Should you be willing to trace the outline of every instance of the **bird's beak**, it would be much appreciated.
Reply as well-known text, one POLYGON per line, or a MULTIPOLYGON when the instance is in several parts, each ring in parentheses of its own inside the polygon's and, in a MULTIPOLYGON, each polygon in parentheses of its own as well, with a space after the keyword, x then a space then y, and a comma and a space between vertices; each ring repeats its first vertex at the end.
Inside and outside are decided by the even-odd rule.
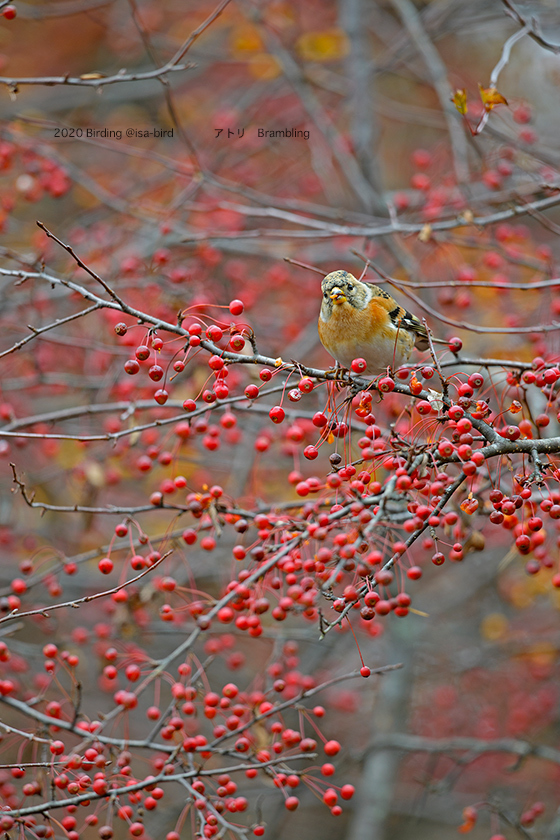
POLYGON ((335 287, 329 297, 335 303, 340 304, 346 301, 346 296, 339 287, 335 287))

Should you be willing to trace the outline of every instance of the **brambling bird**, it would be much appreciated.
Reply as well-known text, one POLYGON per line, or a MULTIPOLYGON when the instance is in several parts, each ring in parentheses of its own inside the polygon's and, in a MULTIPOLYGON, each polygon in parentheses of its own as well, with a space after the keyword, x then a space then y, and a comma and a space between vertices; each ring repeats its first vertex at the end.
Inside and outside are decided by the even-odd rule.
POLYGON ((362 282, 346 271, 338 270, 327 275, 323 280, 321 286, 323 296, 318 325, 319 336, 323 345, 333 358, 342 366, 350 369, 353 359, 364 358, 367 364, 366 375, 376 376, 386 371, 388 367, 395 369, 408 360, 414 346, 421 351, 429 347, 427 331, 419 319, 397 303, 390 294, 375 285, 362 282))

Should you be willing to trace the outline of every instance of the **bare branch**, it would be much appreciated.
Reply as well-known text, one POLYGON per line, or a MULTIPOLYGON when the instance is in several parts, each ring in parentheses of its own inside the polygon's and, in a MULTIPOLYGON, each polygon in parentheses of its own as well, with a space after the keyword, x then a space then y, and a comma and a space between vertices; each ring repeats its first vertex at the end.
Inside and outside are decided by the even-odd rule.
POLYGON ((535 18, 529 19, 518 10, 511 0, 501 0, 506 8, 506 13, 515 20, 520 25, 527 28, 529 36, 542 47, 547 50, 552 52, 557 55, 560 54, 560 45, 551 42, 545 39, 539 31, 537 23, 535 18))
POLYGON ((465 183, 469 179, 468 156, 468 147, 461 120, 457 119, 456 110, 450 106, 452 90, 448 80, 445 66, 439 54, 427 34, 423 26, 421 17, 410 0, 391 0, 428 68, 446 121, 452 148, 455 173, 459 184, 465 183))

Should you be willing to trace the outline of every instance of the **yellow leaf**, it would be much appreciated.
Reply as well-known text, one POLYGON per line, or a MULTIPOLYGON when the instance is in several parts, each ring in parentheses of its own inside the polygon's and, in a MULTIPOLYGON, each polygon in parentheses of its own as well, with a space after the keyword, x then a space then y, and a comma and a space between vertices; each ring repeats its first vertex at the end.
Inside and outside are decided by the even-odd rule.
POLYGON ((487 112, 491 111, 497 104, 508 104, 506 99, 494 87, 484 88, 479 84, 479 91, 484 107, 487 112))
POLYGON ((105 474, 103 469, 100 464, 95 461, 86 461, 83 466, 84 472, 87 479, 91 485, 97 488, 101 488, 105 486, 105 474))
POLYGON ((461 115, 465 115, 468 109, 467 102, 467 96, 466 89, 457 89, 452 97, 452 101, 458 111, 461 115))
POLYGON ((236 28, 233 32, 231 39, 231 48, 232 54, 236 57, 243 57, 251 53, 259 52, 263 50, 263 43, 257 28, 248 24, 245 24, 236 28))
POLYGON ((350 47, 346 34, 340 29, 335 28, 327 30, 309 32, 302 35, 298 40, 296 46, 298 52, 303 59, 309 61, 331 61, 339 59, 348 54, 350 47))
POLYGON ((507 618, 501 613, 489 613, 483 620, 480 627, 481 636, 485 639, 491 641, 496 641, 502 638, 506 635, 509 626, 507 618))
POLYGON ((432 226, 429 224, 425 224, 422 229, 418 235, 418 240, 424 244, 429 242, 432 234, 432 226))

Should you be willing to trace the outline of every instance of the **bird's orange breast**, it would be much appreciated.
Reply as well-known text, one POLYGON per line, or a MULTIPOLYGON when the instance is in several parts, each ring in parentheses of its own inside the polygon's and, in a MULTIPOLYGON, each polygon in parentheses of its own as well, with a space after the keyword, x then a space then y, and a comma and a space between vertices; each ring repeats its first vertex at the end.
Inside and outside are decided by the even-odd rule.
POLYGON ((391 322, 386 307, 372 299, 362 311, 347 302, 334 305, 330 316, 326 321, 320 315, 318 329, 321 341, 329 353, 343 366, 350 367, 352 360, 359 357, 364 358, 368 364, 367 374, 376 375, 384 371, 388 366, 397 367, 409 357, 414 341, 413 337, 406 329, 396 330, 391 322))

